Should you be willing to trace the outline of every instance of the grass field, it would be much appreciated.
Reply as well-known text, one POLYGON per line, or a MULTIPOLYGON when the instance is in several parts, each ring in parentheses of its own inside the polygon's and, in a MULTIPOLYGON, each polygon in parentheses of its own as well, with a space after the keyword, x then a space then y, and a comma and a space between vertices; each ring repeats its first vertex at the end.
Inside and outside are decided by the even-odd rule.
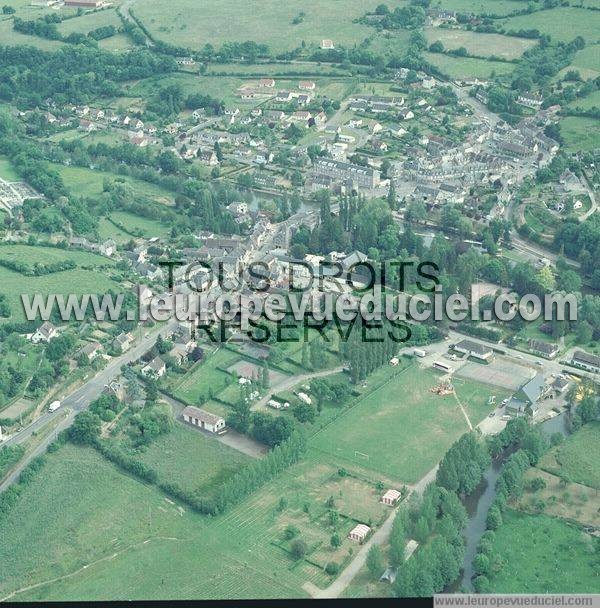
POLYGON ((444 0, 441 4, 443 9, 455 11, 464 13, 506 15, 516 10, 522 10, 523 6, 519 1, 515 0, 444 0))
POLYGON ((502 569, 491 577, 491 588, 493 593, 591 593, 597 591, 597 574, 593 566, 594 557, 591 537, 581 532, 579 528, 568 524, 562 520, 542 515, 527 515, 507 509, 504 515, 504 524, 497 530, 494 545, 494 553, 501 558, 503 565, 502 569))
MULTIPOLYGON (((136 232, 140 232, 143 236, 148 238, 155 237, 166 237, 170 232, 170 227, 156 220, 141 217, 125 211, 115 211, 110 216, 113 220, 127 229, 136 232)), ((120 232, 124 232, 118 228, 116 228, 120 232)))
POLYGON ((0 259, 18 261, 29 265, 42 264, 49 264, 66 260, 72 261, 79 266, 90 266, 99 269, 103 267, 110 267, 115 265, 114 261, 108 258, 89 252, 73 249, 64 249, 52 247, 35 246, 20 244, 10 244, 8 245, 0 245, 0 259))
POLYGON ((470 54, 481 57, 495 56, 507 60, 519 58, 525 51, 536 44, 535 40, 503 36, 498 34, 486 34, 456 29, 426 28, 424 32, 429 44, 439 40, 443 43, 444 47, 449 50, 465 47, 470 54))
POLYGON ((424 56, 427 61, 437 67, 452 79, 475 78, 485 79, 495 75, 503 75, 512 73, 515 67, 513 64, 509 63, 470 58, 458 58, 448 55, 436 53, 431 53, 425 52, 424 56))
MULTIPOLYGON (((354 498, 358 500, 363 511, 354 515, 377 520, 386 511, 378 501, 379 493, 365 480, 338 477, 336 467, 308 460, 295 466, 223 516, 212 518, 201 517, 169 501, 153 487, 142 484, 123 474, 91 449, 65 445, 59 452, 50 455, 44 472, 25 489, 11 513, 0 519, 0 561, 3 565, 0 581, 0 599, 22 586, 30 589, 13 597, 20 600, 84 599, 157 599, 306 597, 302 585, 308 581, 323 587, 330 581, 320 568, 305 561, 293 562, 284 548, 280 547, 282 530, 290 523, 297 525, 310 547, 311 558, 319 562, 334 555, 326 548, 332 531, 324 518, 327 498, 333 495, 341 515, 354 508, 354 498), (287 497, 288 505, 282 510, 277 507, 281 496, 287 497), (304 508, 306 502, 310 505, 308 514, 304 508)), ((354 544, 345 539, 335 558, 344 559, 354 544)), ((341 517, 340 531, 343 537, 353 521, 341 517)))
POLYGON ((243 454, 182 424, 176 423, 171 431, 155 440, 142 453, 139 459, 158 472, 160 482, 175 483, 189 491, 197 491, 202 496, 211 496, 219 485, 232 476, 251 459, 243 454))
POLYGON ((160 187, 150 183, 127 176, 123 176, 113 173, 96 170, 92 170, 84 167, 67 166, 49 163, 51 167, 57 170, 61 175, 66 186, 74 192, 81 196, 96 196, 102 193, 105 180, 122 181, 130 185, 136 194, 154 199, 159 202, 169 204, 173 202, 173 195, 160 187))
MULTIPOLYGON (((199 48, 208 43, 217 47, 226 42, 241 42, 247 40, 268 44, 270 50, 277 53, 299 47, 304 40, 306 44, 320 44, 322 39, 333 39, 334 44, 349 46, 359 43, 374 31, 370 26, 352 22, 378 6, 378 0, 330 0, 326 3, 315 0, 307 0, 301 4, 279 2, 275 0, 263 0, 258 11, 256 4, 239 2, 239 0, 207 0, 199 11, 195 0, 175 0, 167 6, 156 3, 137 4, 134 12, 151 32, 160 39, 173 44, 199 48), (303 21, 295 25, 291 22, 302 11, 305 15, 303 21)), ((404 3, 396 0, 387 3, 390 10, 404 3)))
POLYGON ((97 28, 112 25, 117 29, 121 27, 121 22, 115 10, 109 9, 86 14, 63 21, 58 27, 59 32, 65 37, 74 32, 86 34, 97 28))
POLYGON ((576 69, 584 79, 597 77, 600 73, 600 44, 593 45, 589 45, 576 53, 574 58, 570 65, 559 72, 559 77, 564 76, 569 70, 576 69))
POLYGON ((589 95, 578 99, 570 103, 568 107, 581 108, 585 110, 590 109, 595 106, 595 107, 600 108, 600 91, 595 91, 589 95))
POLYGON ((543 469, 555 474, 566 474, 572 481, 587 485, 596 489, 600 489, 600 422, 595 422, 585 425, 562 444, 549 451, 543 458, 539 466, 543 469))
POLYGON ((572 7, 561 7, 552 9, 540 11, 527 15, 515 16, 500 22, 506 30, 538 29, 541 33, 550 35, 553 41, 569 42, 579 35, 583 37, 587 43, 597 42, 600 38, 600 12, 572 7))
POLYGON ((25 45, 37 47, 42 50, 51 51, 61 47, 64 43, 59 41, 46 39, 36 36, 32 36, 20 33, 13 30, 12 20, 0 20, 0 39, 4 45, 25 45))
POLYGON ((0 178, 10 182, 21 180, 19 176, 15 171, 12 164, 8 158, 4 156, 0 156, 0 178))
MULTIPOLYGON (((413 366, 365 397, 311 439, 311 446, 323 453, 389 476, 393 479, 408 483, 414 483, 424 476, 442 457, 452 443, 468 430, 467 423, 454 397, 450 395, 441 397, 430 392, 430 388, 438 384, 439 375, 431 370, 424 370, 413 366)), ((461 380, 456 383, 457 395, 466 408, 474 425, 482 419, 490 409, 487 403, 488 396, 499 391, 474 382, 461 380)), ((374 383, 377 372, 368 381, 374 383)))
POLYGON ((25 318, 21 300, 21 293, 32 295, 38 293, 43 295, 54 294, 68 294, 72 293, 77 295, 97 293, 104 293, 111 289, 118 292, 120 286, 97 269, 93 270, 76 269, 35 277, 29 277, 25 278, 20 274, 4 268, 0 268, 0 291, 6 294, 11 308, 11 316, 8 321, 21 321, 25 318))
POLYGON ((239 359, 235 354, 228 350, 222 348, 208 357, 202 362, 194 366, 176 385, 172 387, 175 397, 187 403, 196 404, 202 399, 208 396, 209 389, 212 390, 214 396, 218 396, 221 391, 232 382, 232 376, 221 370, 227 368, 239 359))
POLYGON ((565 117, 560 120, 561 133, 565 141, 567 149, 572 152, 585 151, 591 150, 598 147, 598 138, 600 135, 600 121, 596 119, 584 117, 565 117))

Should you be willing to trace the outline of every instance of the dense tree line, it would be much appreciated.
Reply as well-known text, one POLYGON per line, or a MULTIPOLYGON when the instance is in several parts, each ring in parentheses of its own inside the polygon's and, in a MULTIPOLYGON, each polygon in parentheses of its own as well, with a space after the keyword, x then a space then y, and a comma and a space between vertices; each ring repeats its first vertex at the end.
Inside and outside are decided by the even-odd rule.
POLYGON ((44 51, 28 46, 0 46, 0 100, 14 102, 21 107, 32 108, 43 105, 44 99, 51 98, 59 105, 70 103, 87 103, 100 97, 117 96, 121 93, 118 84, 125 81, 146 78, 159 74, 176 71, 177 65, 173 58, 143 50, 137 50, 127 53, 113 53, 78 45, 62 47, 52 52, 44 51))
POLYGON ((484 473, 491 461, 486 444, 482 441, 472 432, 464 435, 455 443, 450 448, 440 463, 436 478, 437 484, 451 491, 461 494, 471 494, 480 482, 484 473))

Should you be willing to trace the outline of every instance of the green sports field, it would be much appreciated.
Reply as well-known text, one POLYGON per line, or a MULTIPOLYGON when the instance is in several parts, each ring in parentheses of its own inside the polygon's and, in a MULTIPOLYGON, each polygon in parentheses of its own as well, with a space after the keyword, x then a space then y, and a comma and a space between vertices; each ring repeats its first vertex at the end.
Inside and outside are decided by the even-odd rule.
MULTIPOLYGON (((337 419, 311 439, 311 446, 322 453, 385 475, 402 482, 413 483, 422 478, 442 457, 452 443, 468 430, 468 425, 453 395, 441 396, 431 393, 430 389, 439 383, 439 375, 432 370, 412 366, 359 401, 357 405, 341 414, 337 419)), ((487 403, 489 395, 498 391, 474 382, 457 380, 456 387, 457 394, 474 426, 491 410, 487 403)))

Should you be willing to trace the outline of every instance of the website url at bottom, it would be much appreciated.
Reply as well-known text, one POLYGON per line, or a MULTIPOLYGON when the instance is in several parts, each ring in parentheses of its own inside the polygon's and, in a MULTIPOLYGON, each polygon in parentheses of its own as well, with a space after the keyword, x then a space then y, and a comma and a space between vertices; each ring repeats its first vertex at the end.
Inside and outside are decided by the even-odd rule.
POLYGON ((465 607, 474 606, 485 607, 540 606, 551 608, 558 607, 580 607, 600 608, 600 594, 568 594, 558 595, 536 594, 440 594, 434 596, 434 608, 453 607, 465 607))

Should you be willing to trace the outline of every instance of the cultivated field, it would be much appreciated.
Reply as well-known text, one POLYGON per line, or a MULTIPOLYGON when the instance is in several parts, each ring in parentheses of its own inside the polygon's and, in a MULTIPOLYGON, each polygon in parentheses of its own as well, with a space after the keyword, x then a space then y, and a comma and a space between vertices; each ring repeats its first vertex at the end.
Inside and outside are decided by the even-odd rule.
POLYGON ((440 40, 446 49, 453 50, 462 47, 466 48, 469 54, 482 57, 496 56, 506 60, 519 58, 525 51, 535 45, 535 41, 523 38, 508 37, 496 34, 485 34, 456 29, 425 28, 424 32, 429 44, 440 40))
MULTIPOLYGON (((469 428, 454 396, 439 396, 429 391, 439 383, 439 375, 431 370, 423 370, 413 365, 373 392, 366 396, 311 439, 311 446, 322 453, 385 475, 402 482, 414 483, 424 476, 441 458, 453 442, 469 428)), ((478 383, 459 380, 456 385, 457 395, 466 408, 473 424, 478 423, 490 409, 487 403, 489 395, 498 392, 478 383)), ((378 371, 368 381, 374 382, 378 371)))
POLYGON ((494 543, 494 553, 501 558, 503 565, 502 569, 491 577, 491 588, 494 593, 591 593, 597 591, 597 573, 594 567, 592 537, 582 532, 579 527, 568 524, 562 520, 542 515, 528 515, 507 509, 504 515, 504 523, 496 532, 496 539, 494 543))

